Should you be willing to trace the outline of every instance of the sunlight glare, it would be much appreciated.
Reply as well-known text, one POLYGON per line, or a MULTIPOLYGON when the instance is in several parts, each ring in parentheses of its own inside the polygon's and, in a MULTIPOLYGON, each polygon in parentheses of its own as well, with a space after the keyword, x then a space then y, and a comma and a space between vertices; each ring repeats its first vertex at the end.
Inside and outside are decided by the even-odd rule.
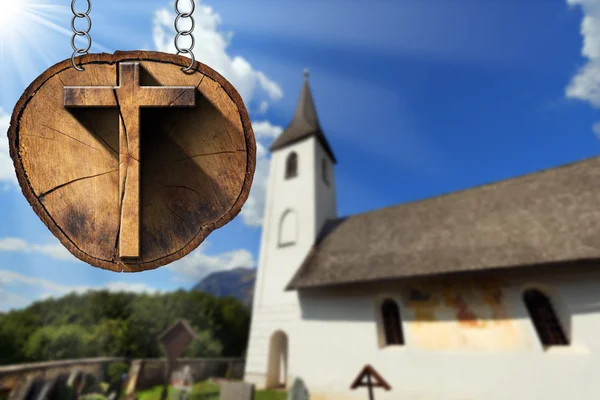
POLYGON ((70 8, 62 4, 56 4, 56 0, 0 0, 0 89, 0 104, 7 105, 16 102, 15 95, 21 92, 36 76, 55 62, 69 55, 71 31, 69 21, 70 8), (61 48, 65 48, 64 55, 60 54, 61 48))
POLYGON ((24 23, 23 18, 25 14, 29 1, 25 0, 0 0, 0 41, 4 38, 5 34, 16 28, 19 23, 24 23))

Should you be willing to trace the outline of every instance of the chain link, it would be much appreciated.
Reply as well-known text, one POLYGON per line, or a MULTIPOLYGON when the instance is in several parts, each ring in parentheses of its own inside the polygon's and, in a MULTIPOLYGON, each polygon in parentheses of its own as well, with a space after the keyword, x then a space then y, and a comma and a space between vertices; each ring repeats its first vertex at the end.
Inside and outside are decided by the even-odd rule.
MULTIPOLYGON (((195 39, 192 33, 195 28, 195 21, 192 15, 195 10, 195 0, 190 0, 192 8, 189 12, 182 12, 179 8, 179 4, 180 0, 175 0, 175 10, 177 14, 174 24, 175 29, 177 33, 174 40, 175 47, 177 51, 177 55, 189 55, 191 59, 190 65, 181 69, 186 72, 191 70, 195 63, 195 56, 193 52, 195 45, 195 39), (191 27, 186 30, 181 29, 179 25, 182 18, 189 18, 191 21, 191 27), (180 37, 191 37, 191 43, 189 47, 182 47, 179 43, 180 37)), ((89 15, 92 8, 91 0, 86 0, 87 8, 86 12, 77 12, 75 9, 76 0, 72 0, 71 5, 71 10, 73 14, 71 25, 73 33, 71 44, 73 51, 71 59, 73 67, 79 71, 84 71, 84 68, 75 64, 75 57, 78 55, 84 55, 88 53, 92 45, 92 40, 89 33, 92 27, 92 22, 89 15), (87 25, 86 30, 78 30, 75 25, 77 18, 86 19, 87 25), (87 45, 79 49, 75 43, 76 37, 84 36, 87 40, 87 45)))
POLYGON ((87 54, 90 49, 92 45, 92 41, 91 37, 89 33, 92 27, 92 23, 91 19, 89 15, 92 7, 91 0, 86 0, 87 4, 87 10, 83 13, 75 11, 75 6, 76 0, 72 0, 71 5, 71 9, 73 14, 74 14, 71 25, 73 33, 74 33, 71 40, 71 44, 73 51, 72 58, 71 56, 72 65, 76 70, 80 71, 84 71, 85 69, 76 65, 75 62, 75 56, 87 54), (76 19, 78 18, 85 18, 87 21, 87 29, 83 30, 79 30, 75 27, 76 19), (84 36, 87 40, 87 45, 82 48, 78 48, 75 43, 75 41, 78 36, 84 36))
POLYGON ((191 62, 189 66, 181 69, 185 72, 192 70, 195 61, 195 57, 192 51, 195 46, 195 41, 194 37, 192 33, 195 28, 195 21, 192 15, 195 10, 195 0, 190 0, 192 7, 190 11, 184 13, 179 10, 179 4, 180 0, 175 0, 175 10, 177 14, 174 24, 175 29, 177 33, 174 40, 175 47, 177 51, 177 55, 184 55, 188 54, 191 58, 191 62), (182 18, 189 18, 191 21, 191 25, 190 29, 186 30, 180 30, 179 23, 182 18), (191 45, 187 48, 179 46, 179 40, 182 36, 185 37, 189 36, 191 39, 191 45))

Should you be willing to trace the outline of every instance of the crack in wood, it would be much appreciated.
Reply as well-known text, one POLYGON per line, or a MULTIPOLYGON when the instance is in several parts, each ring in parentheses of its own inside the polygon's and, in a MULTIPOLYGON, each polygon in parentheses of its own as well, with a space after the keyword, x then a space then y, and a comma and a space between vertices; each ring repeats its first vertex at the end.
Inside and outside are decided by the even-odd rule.
POLYGON ((203 75, 202 75, 200 80, 198 84, 197 83, 196 88, 197 90, 203 81, 205 76, 203 75))
POLYGON ((90 145, 71 136, 59 130, 52 127, 48 126, 44 124, 41 124, 41 126, 63 135, 77 142, 93 149, 97 151, 101 151, 101 150, 90 145))
POLYGON ((112 147, 103 137, 98 134, 96 130, 92 127, 91 123, 86 123, 87 128, 91 131, 93 135, 94 135, 99 139, 111 150, 117 155, 119 154, 117 150, 112 147))
POLYGON ((194 233, 194 231, 192 227, 190 225, 188 221, 187 221, 174 211, 168 204, 169 203, 165 203, 166 206, 169 210, 172 213, 176 216, 182 221, 183 221, 185 225, 186 225, 190 232, 190 233, 194 233))
POLYGON ((41 199, 47 195, 57 190, 76 182, 84 180, 93 178, 111 173, 119 171, 119 169, 118 168, 106 172, 89 176, 78 178, 75 179, 62 184, 55 187, 45 192, 44 192, 38 196, 41 199))
POLYGON ((118 97, 116 90, 116 88, 111 89, 113 92, 119 113, 120 118, 123 125, 124 134, 126 143, 127 154, 129 155, 129 148, 127 128, 123 114, 120 105, 118 97))
POLYGON ((167 107, 169 107, 173 105, 177 100, 187 92, 187 89, 183 89, 181 92, 174 100, 169 103, 167 107))
POLYGON ((191 159, 200 157, 216 155, 225 154, 235 154, 241 152, 245 152, 245 150, 241 149, 237 150, 232 150, 215 152, 209 153, 205 153, 187 157, 167 163, 161 165, 169 165, 183 161, 191 159))
POLYGON ((48 137, 38 135, 28 134, 21 134, 21 136, 35 137, 44 139, 53 141, 57 141, 56 139, 48 137))
POLYGON ((118 226, 117 234, 115 242, 114 255, 115 258, 120 258, 118 249, 120 234, 122 218, 124 204, 125 190, 127 179, 128 172, 128 168, 125 168, 125 173, 121 188, 122 191, 121 196, 119 209, 118 226))
POLYGON ((201 199, 206 201, 206 198, 199 193, 199 192, 194 189, 185 186, 173 185, 166 185, 161 182, 151 179, 151 181, 156 183, 166 188, 175 188, 187 190, 191 191, 197 195, 201 199))

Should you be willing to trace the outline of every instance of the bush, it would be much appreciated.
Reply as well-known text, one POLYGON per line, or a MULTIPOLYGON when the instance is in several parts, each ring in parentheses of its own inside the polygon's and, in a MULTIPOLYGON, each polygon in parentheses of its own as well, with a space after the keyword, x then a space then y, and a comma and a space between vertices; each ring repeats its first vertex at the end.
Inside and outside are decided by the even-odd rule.
POLYGON ((122 374, 128 373, 129 369, 129 365, 125 363, 112 363, 108 365, 107 372, 107 380, 109 384, 115 384, 121 381, 122 374))

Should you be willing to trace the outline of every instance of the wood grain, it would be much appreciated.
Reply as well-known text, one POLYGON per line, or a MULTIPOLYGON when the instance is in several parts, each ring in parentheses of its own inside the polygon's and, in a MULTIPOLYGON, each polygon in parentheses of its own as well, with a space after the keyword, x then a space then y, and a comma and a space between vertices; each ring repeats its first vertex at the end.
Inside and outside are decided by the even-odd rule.
POLYGON ((190 62, 187 58, 157 52, 118 52, 114 54, 92 54, 77 58, 86 71, 75 71, 68 59, 51 67, 32 83, 18 102, 13 113, 9 133, 10 151, 22 191, 36 213, 65 247, 78 258, 94 266, 115 271, 133 272, 156 268, 181 258, 200 245, 209 233, 231 221, 240 211, 249 194, 255 167, 256 147, 248 113, 237 91, 217 72, 197 61, 191 74, 180 71, 190 62))
POLYGON ((119 246, 119 257, 126 262, 134 262, 140 257, 140 164, 141 160, 140 141, 140 121, 141 107, 191 107, 195 105, 195 87, 191 86, 186 87, 164 86, 158 87, 140 86, 140 70, 138 62, 125 62, 118 64, 119 86, 96 87, 82 86, 72 87, 64 86, 64 106, 68 108, 89 107, 118 107, 120 118, 119 146, 120 150, 119 175, 120 223, 119 246))

